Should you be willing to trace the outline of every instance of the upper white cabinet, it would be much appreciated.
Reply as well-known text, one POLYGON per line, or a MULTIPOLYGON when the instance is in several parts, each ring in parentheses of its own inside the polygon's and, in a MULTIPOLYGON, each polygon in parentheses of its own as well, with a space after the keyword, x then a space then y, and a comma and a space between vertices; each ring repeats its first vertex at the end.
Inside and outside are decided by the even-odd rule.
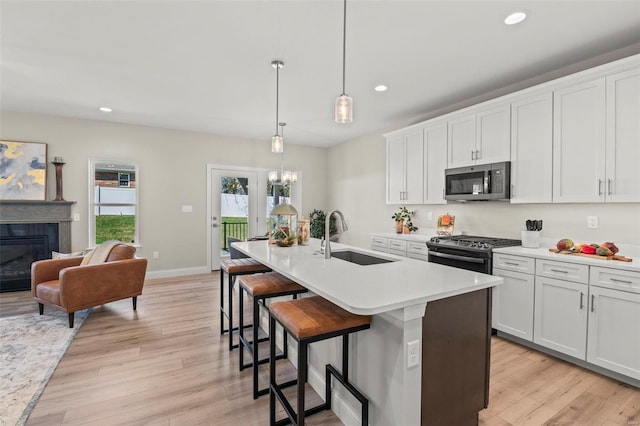
POLYGON ((484 109, 479 109, 474 113, 451 119, 448 123, 448 152, 447 161, 448 167, 457 167, 475 164, 482 164, 509 160, 510 152, 510 104, 505 104, 484 109))
POLYGON ((387 139, 387 194, 386 198, 387 204, 419 204, 423 203, 424 181, 423 171, 424 167, 423 162, 424 152, 423 133, 422 129, 415 129, 410 131, 393 136, 387 139))
POLYGON ((444 172, 447 166, 447 124, 444 120, 425 127, 423 131, 424 133, 424 189, 423 202, 426 204, 442 204, 446 203, 444 196, 445 181, 444 172))
POLYGON ((603 200, 605 188, 604 176, 605 160, 605 78, 599 78, 594 80, 570 86, 554 92, 554 132, 553 155, 553 201, 558 202, 597 202, 603 200))
POLYGON ((511 203, 550 203, 552 199, 552 183, 553 115, 553 96, 551 92, 533 95, 511 102, 511 203))
POLYGON ((606 115, 607 119, 606 136, 606 158, 605 177, 599 176, 600 180, 606 180, 604 192, 604 199, 608 201, 621 202, 640 202, 640 68, 627 71, 606 77, 606 115))

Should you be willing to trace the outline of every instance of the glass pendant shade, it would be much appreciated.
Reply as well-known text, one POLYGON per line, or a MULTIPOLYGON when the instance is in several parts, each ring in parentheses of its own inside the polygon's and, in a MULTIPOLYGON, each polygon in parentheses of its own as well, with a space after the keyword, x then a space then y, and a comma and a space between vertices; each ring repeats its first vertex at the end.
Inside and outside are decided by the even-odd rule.
POLYGON ((279 135, 274 135, 272 138, 272 144, 271 149, 272 153, 283 153, 283 149, 284 145, 283 142, 283 138, 279 135))
POLYGON ((278 172, 276 171, 270 171, 268 174, 268 179, 270 182, 274 182, 278 181, 278 172))
POLYGON ((347 124, 353 122, 353 102, 352 98, 345 94, 343 94, 336 98, 335 111, 335 122, 341 124, 347 124))

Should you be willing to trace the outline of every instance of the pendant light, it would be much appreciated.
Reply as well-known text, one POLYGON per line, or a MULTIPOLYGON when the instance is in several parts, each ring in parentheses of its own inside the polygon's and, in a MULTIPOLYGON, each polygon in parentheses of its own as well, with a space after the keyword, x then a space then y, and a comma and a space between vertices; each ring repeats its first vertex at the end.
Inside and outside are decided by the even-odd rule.
MULTIPOLYGON (((280 171, 273 170, 268 173, 268 180, 273 184, 281 185, 285 185, 292 184, 297 182, 297 172, 288 170, 284 170, 284 155, 281 151, 281 166, 280 171)), ((281 136, 284 137, 284 126, 286 126, 286 123, 283 122, 279 123, 281 136)))
POLYGON ((343 29, 343 82, 341 95, 336 98, 335 109, 335 123, 348 124, 353 121, 353 100, 345 92, 346 46, 346 0, 344 0, 343 29))
POLYGON ((284 67, 284 62, 277 60, 273 60, 271 63, 272 67, 276 69, 276 118, 275 122, 276 132, 272 139, 272 144, 271 149, 272 153, 283 153, 284 143, 283 137, 279 134, 278 130, 279 120, 278 122, 279 102, 279 69, 284 67))

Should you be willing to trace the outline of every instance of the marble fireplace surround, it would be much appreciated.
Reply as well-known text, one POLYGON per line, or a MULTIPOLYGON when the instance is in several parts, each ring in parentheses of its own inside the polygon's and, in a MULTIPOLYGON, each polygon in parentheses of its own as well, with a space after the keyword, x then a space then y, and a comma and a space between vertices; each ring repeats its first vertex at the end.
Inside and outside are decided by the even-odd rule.
MULTIPOLYGON (((71 207, 76 202, 64 201, 8 201, 2 200, 0 203, 0 224, 58 224, 58 243, 59 251, 67 253, 71 251, 71 207)), ((0 239, 0 246, 2 242, 0 239)))

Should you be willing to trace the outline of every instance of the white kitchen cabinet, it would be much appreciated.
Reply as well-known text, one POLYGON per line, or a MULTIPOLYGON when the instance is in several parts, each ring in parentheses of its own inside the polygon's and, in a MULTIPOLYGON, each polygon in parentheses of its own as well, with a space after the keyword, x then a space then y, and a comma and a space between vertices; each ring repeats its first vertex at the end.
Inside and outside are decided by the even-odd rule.
MULTIPOLYGON (((501 331, 528 341, 533 341, 534 317, 534 275, 525 273, 495 268, 493 270, 493 275, 502 277, 504 281, 502 285, 496 287, 493 292, 493 304, 492 327, 501 331)), ((520 263, 520 259, 513 257, 510 262, 516 263, 520 263)), ((523 258, 522 262, 526 263, 534 259, 524 260, 527 258, 523 258)))
POLYGON ((424 179, 425 177, 423 200, 424 204, 443 204, 447 202, 444 198, 445 181, 444 172, 447 166, 447 125, 445 121, 440 121, 424 128, 424 179))
POLYGON ((511 103, 511 203, 552 203, 553 171, 552 161, 553 145, 553 93, 549 91, 541 94, 531 95, 511 103))
POLYGON ((388 250, 388 239, 383 237, 373 236, 372 239, 372 250, 386 253, 388 250))
POLYGON ((411 258, 424 261, 428 261, 428 247, 426 246, 426 242, 409 241, 407 244, 407 252, 406 256, 411 258))
POLYGON ((593 80, 573 85, 554 91, 554 131, 553 154, 553 202, 599 202, 604 200, 605 185, 605 78, 598 78, 593 80))
POLYGON ((510 104, 504 104, 480 109, 473 113, 452 119, 448 123, 448 147, 447 164, 449 168, 478 164, 483 164, 504 161, 508 161, 510 156, 510 104))
POLYGON ((424 180, 423 171, 424 167, 423 162, 424 152, 423 133, 422 129, 414 129, 405 133, 390 137, 387 141, 387 204, 420 204, 423 202, 424 180))
POLYGON ((604 191, 604 200, 611 202, 640 202, 640 139, 640 67, 606 77, 606 160, 605 175, 598 178, 606 182, 604 191))
POLYGON ((534 343, 583 360, 585 359, 586 349, 588 285, 584 284, 544 277, 536 275, 535 282, 534 328, 534 343))
POLYGON ((597 287, 592 285, 590 289, 589 327, 587 353, 586 361, 636 379, 640 380, 640 294, 597 287))

